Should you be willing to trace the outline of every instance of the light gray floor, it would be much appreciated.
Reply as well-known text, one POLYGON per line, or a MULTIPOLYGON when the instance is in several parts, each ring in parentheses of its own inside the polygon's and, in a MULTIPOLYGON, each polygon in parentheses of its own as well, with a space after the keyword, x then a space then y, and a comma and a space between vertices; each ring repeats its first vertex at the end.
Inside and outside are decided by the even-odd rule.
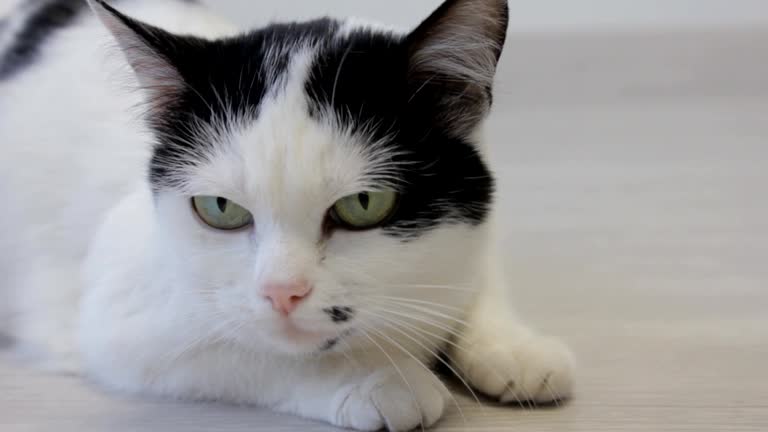
MULTIPOLYGON (((577 397, 562 409, 537 410, 482 407, 462 396, 466 424, 454 408, 440 425, 442 431, 768 431, 768 254, 768 30, 704 34, 513 36, 501 75, 501 90, 489 135, 494 147, 505 220, 505 250, 521 312, 542 329, 563 336, 575 348, 580 362, 577 397)), ((0 363, 0 431, 326 431, 329 427, 249 408, 128 400, 103 394, 74 378, 45 376, 0 363)))

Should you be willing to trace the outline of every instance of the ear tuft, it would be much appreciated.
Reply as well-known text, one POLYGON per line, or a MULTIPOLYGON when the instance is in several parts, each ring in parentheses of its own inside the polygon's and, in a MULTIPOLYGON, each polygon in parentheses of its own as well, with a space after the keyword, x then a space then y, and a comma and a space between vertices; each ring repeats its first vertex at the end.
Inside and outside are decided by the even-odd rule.
POLYGON ((91 8, 100 20, 113 36, 135 74, 141 87, 147 91, 150 97, 150 111, 154 113, 166 109, 169 102, 182 92, 185 86, 184 81, 178 70, 174 65, 171 56, 175 46, 181 43, 181 38, 159 29, 130 18, 121 13, 102 0, 87 0, 91 8))
POLYGON ((410 60, 410 79, 416 85, 429 86, 444 94, 441 104, 446 113, 446 121, 464 129, 473 127, 488 111, 492 98, 491 93, 498 62, 505 42, 508 22, 508 6, 506 0, 447 0, 407 38, 410 60))

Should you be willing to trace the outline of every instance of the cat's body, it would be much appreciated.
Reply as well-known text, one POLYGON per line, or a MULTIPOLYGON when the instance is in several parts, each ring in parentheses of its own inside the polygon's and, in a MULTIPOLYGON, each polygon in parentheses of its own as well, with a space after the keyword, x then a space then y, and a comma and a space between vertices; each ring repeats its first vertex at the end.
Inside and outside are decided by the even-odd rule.
MULTIPOLYGON (((82 1, 60 2, 63 9, 71 11, 71 22, 61 27, 51 26, 41 29, 47 40, 39 45, 33 59, 12 61, 8 52, 25 41, 1 37, 9 41, 0 47, 0 59, 4 61, 0 78, 0 131, 3 156, 0 160, 0 190, 8 199, 10 214, 5 211, 0 231, 2 262, 10 269, 12 282, 2 288, 17 291, 16 299, 25 299, 23 309, 37 309, 60 300, 48 297, 56 296, 73 306, 79 302, 80 287, 70 272, 77 271, 107 211, 136 189, 145 177, 150 149, 147 129, 137 114, 143 95, 129 89, 137 87, 118 52, 110 52, 110 34, 82 1), (56 289, 43 288, 54 284, 56 289)), ((174 2, 126 1, 127 12, 183 33, 201 32, 220 37, 226 29, 198 7, 174 2)), ((72 307, 60 311, 64 316, 24 324, 24 332, 38 333, 30 339, 48 338, 52 331, 72 322, 72 307)), ((32 1, 9 18, 8 28, 21 28, 47 5, 55 2, 32 1)), ((70 352, 72 339, 60 343, 70 352)), ((55 305, 51 314, 59 315, 59 307, 55 305)))
POLYGON ((489 105, 491 82, 506 28, 506 3, 499 0, 450 1, 410 37, 331 20, 269 27, 246 36, 207 43, 234 31, 190 1, 126 0, 117 3, 122 13, 167 30, 204 39, 178 38, 135 22, 97 3, 94 14, 77 0, 30 1, 0 26, 0 191, 7 209, 0 213, 0 298, 5 298, 19 350, 43 367, 88 374, 107 387, 124 391, 258 404, 351 428, 403 430, 437 421, 449 399, 442 384, 426 369, 443 350, 452 368, 469 386, 502 400, 550 400, 570 394, 571 364, 569 352, 556 341, 538 336, 515 321, 491 245, 493 180, 476 137, 489 105), (398 192, 397 206, 377 226, 361 231, 346 229, 327 214, 341 198, 384 189, 398 192), (251 224, 231 233, 207 227, 190 197, 223 197, 246 208, 251 224), (463 42, 455 36, 470 25, 489 25, 463 42), (124 52, 109 55, 110 31, 124 52), (57 20, 36 22, 57 6, 57 20))

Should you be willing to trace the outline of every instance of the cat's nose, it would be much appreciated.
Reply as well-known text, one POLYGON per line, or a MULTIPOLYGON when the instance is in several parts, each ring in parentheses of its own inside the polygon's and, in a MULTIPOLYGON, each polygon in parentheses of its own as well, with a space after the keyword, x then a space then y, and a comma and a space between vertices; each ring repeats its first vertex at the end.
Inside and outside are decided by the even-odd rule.
POLYGON ((312 290, 311 284, 305 280, 299 280, 290 282, 275 282, 267 283, 263 289, 263 294, 265 298, 269 299, 274 310, 286 316, 292 313, 304 299, 308 297, 312 290))

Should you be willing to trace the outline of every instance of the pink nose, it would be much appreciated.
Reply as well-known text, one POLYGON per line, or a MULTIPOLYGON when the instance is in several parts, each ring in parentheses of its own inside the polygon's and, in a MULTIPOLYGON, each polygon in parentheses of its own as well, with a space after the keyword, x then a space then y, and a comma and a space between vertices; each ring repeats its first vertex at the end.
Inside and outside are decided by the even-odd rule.
POLYGON ((312 290, 312 286, 305 280, 283 283, 267 283, 264 287, 263 294, 271 303, 274 310, 286 316, 292 313, 297 307, 301 301, 308 297, 312 290))

